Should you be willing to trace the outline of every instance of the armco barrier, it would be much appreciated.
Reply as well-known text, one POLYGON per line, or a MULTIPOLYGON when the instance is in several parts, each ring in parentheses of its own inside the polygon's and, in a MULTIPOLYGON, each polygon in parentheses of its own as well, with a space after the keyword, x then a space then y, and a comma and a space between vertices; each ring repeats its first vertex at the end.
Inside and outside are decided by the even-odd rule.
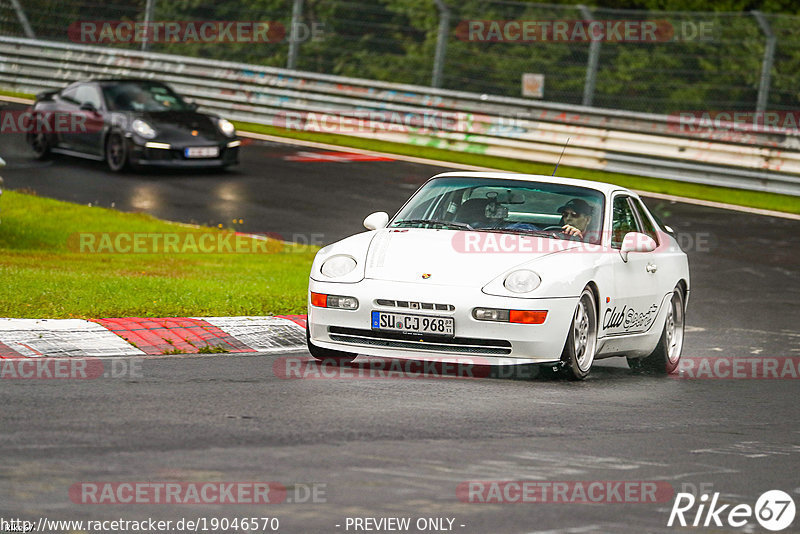
POLYGON ((0 86, 28 93, 63 87, 68 82, 87 78, 116 77, 159 78, 207 109, 235 120, 280 126, 286 123, 287 117, 305 118, 309 116, 342 117, 380 115, 380 119, 368 121, 369 126, 338 133, 375 139, 554 164, 566 141, 570 139, 562 165, 800 196, 800 132, 727 124, 681 131, 676 117, 576 106, 286 70, 269 67, 144 52, 7 37, 0 37, 0 86), (455 120, 438 122, 435 127, 405 124, 402 118, 444 113, 455 120))

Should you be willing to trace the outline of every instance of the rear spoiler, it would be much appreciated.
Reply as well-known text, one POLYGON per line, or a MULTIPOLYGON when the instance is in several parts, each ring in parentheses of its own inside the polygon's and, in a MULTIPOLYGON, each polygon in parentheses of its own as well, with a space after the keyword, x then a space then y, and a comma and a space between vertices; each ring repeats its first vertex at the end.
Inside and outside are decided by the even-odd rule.
POLYGON ((39 102, 39 101, 52 100, 54 95, 55 95, 60 91, 58 90, 48 90, 50 91, 45 91, 37 94, 36 97, 36 101, 39 102))

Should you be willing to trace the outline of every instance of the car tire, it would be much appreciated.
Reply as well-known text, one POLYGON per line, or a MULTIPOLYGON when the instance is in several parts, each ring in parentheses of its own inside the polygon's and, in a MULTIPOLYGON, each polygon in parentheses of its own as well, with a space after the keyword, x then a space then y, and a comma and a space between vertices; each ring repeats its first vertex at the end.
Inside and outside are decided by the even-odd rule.
POLYGON ((597 349, 597 310, 594 294, 590 288, 586 287, 583 291, 573 314, 566 342, 561 357, 561 363, 560 374, 571 380, 582 380, 587 377, 591 369, 597 349))
POLYGON ((51 145, 47 135, 41 132, 39 133, 31 133, 27 135, 27 141, 34 153, 36 160, 47 160, 51 155, 51 145))
POLYGON ((128 154, 127 145, 123 136, 119 133, 114 132, 109 135, 106 141, 105 152, 105 158, 107 165, 112 172, 121 172, 127 169, 129 161, 128 154))
POLYGON ((684 335, 684 326, 685 302, 682 288, 676 287, 670 300, 663 331, 656 347, 650 355, 642 358, 628 358, 629 368, 651 374, 670 374, 676 371, 679 365, 682 350, 684 335))
POLYGON ((316 360, 325 364, 344 365, 353 361, 357 356, 357 354, 318 347, 311 342, 309 329, 307 327, 306 332, 306 337, 308 349, 309 352, 316 360))

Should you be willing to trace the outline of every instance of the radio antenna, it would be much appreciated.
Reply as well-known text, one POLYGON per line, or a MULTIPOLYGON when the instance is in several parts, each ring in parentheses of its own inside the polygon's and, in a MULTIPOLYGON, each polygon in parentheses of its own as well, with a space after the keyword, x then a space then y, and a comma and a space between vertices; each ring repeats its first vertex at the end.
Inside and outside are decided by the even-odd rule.
POLYGON ((552 176, 555 176, 557 170, 561 160, 563 156, 569 142, 570 138, 568 137, 565 143, 563 148, 556 165, 552 174, 552 176))

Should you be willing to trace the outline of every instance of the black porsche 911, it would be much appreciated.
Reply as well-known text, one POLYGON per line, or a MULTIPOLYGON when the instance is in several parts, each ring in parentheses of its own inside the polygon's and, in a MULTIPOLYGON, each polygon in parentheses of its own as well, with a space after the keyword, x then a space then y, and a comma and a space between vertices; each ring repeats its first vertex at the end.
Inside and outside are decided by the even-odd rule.
POLYGON ((193 167, 226 167, 238 163, 238 148, 241 143, 232 124, 228 121, 215 115, 197 112, 197 104, 186 102, 168 86, 157 81, 133 79, 105 79, 76 82, 59 91, 49 91, 39 94, 31 110, 38 126, 27 133, 27 139, 37 158, 43 159, 55 153, 77 156, 106 162, 111 171, 120 171, 130 166, 193 167))

